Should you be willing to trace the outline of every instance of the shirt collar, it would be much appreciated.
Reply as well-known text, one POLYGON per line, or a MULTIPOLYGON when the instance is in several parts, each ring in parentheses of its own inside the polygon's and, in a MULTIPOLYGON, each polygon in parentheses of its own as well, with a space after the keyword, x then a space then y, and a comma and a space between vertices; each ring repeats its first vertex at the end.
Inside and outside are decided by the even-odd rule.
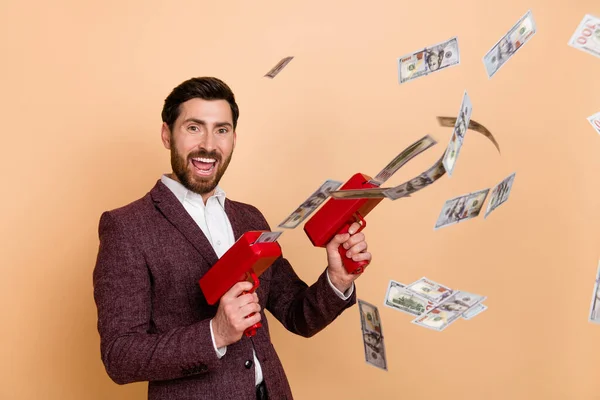
MULTIPOLYGON (((169 177, 165 173, 161 177, 161 182, 167 186, 173 193, 176 197, 182 204, 187 201, 195 205, 200 205, 204 207, 202 196, 189 190, 179 182, 169 177)), ((224 208, 225 204, 226 194, 218 185, 215 189, 214 195, 210 197, 216 197, 220 205, 224 208)))

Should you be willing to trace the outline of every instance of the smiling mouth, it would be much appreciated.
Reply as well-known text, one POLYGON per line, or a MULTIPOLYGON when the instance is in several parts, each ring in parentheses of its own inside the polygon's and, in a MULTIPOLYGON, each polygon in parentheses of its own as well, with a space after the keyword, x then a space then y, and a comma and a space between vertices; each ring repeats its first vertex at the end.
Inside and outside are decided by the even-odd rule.
POLYGON ((196 157, 191 159, 191 162, 194 167, 195 172, 200 175, 205 176, 210 176, 216 168, 217 159, 212 158, 196 157))

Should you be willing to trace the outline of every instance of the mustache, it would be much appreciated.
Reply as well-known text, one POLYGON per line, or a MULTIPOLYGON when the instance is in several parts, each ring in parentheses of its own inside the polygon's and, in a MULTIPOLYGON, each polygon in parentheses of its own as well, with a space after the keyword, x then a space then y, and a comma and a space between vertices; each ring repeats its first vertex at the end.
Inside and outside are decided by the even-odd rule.
POLYGON ((215 150, 211 151, 207 151, 203 149, 200 149, 189 154, 188 156, 188 160, 192 159, 193 158, 212 158, 218 161, 221 161, 221 155, 215 150))

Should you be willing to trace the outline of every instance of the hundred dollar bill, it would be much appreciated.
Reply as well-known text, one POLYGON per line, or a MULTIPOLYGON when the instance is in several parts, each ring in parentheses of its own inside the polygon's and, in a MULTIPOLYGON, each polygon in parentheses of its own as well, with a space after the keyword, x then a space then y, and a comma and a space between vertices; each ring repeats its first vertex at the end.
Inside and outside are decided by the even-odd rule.
POLYGON ((275 242, 283 232, 281 231, 276 231, 274 232, 264 232, 256 239, 254 243, 275 242))
POLYGON ((454 198, 446 201, 436 222, 434 230, 457 223, 463 220, 467 220, 478 216, 490 189, 485 189, 480 191, 471 193, 454 198))
POLYGON ((303 221, 323 203, 330 195, 334 191, 342 185, 342 182, 332 180, 328 180, 319 188, 291 214, 282 222, 277 227, 283 228, 292 229, 298 226, 303 221))
POLYGON ((429 279, 423 276, 422 278, 408 285, 406 288, 411 291, 431 301, 436 304, 440 303, 454 292, 453 290, 447 287, 429 279))
POLYGON ((454 131, 443 158, 443 162, 445 170, 451 176, 464 141, 465 136, 472 112, 472 104, 467 92, 465 90, 459 113, 459 115, 455 124, 454 131))
POLYGON ((463 291, 456 291, 446 299, 442 303, 437 306, 437 308, 448 311, 458 312, 462 315, 477 304, 483 301, 488 297, 463 291))
POLYGON ((418 317, 411 322, 438 331, 442 331, 452 323, 461 317, 464 312, 467 311, 486 298, 486 297, 465 292, 457 291, 448 297, 448 298, 435 308, 426 314, 418 317))
POLYGON ((587 14, 580 23, 568 44, 573 47, 579 49, 600 58, 600 18, 587 14))
MULTIPOLYGON (((489 130, 484 126, 474 120, 470 119, 468 126, 468 129, 476 131, 480 133, 489 139, 495 146, 500 153, 499 144, 489 130)), ((453 117, 437 116, 438 123, 443 127, 454 127, 456 123, 457 118, 453 117)))
POLYGON ((281 60, 266 74, 264 76, 272 79, 278 74, 279 74, 284 67, 295 57, 291 56, 290 57, 286 57, 281 60))
POLYGON ((491 78, 524 44, 530 40, 537 30, 531 11, 529 10, 508 32, 505 36, 500 39, 488 52, 483 59, 488 78, 491 78))
POLYGON ((367 363, 387 371, 387 360, 385 350, 381 321, 377 307, 371 304, 359 299, 358 303, 361 321, 365 359, 367 363))
POLYGON ((383 193, 391 200, 396 200, 400 198, 409 196, 413 193, 418 191, 428 186, 443 176, 446 171, 443 164, 443 155, 435 164, 426 171, 406 182, 394 187, 386 189, 383 193))
POLYGON ((391 280, 390 279, 384 302, 385 305, 396 310, 416 316, 418 316, 435 308, 435 303, 406 288, 404 284, 391 280))
POLYGON ((428 149, 437 143, 435 139, 428 135, 426 135, 405 149, 399 154, 381 171, 372 179, 368 182, 370 183, 379 186, 386 182, 395 172, 413 158, 422 152, 428 149))
POLYGON ((481 303, 479 303, 474 306, 462 314, 462 318, 466 320, 469 320, 473 318, 477 315, 484 311, 488 308, 487 306, 481 303))
POLYGON ((442 331, 461 316, 460 312, 448 311, 436 308, 429 312, 416 318, 410 322, 430 329, 438 331, 442 331))
POLYGON ((460 56, 457 36, 448 40, 423 49, 418 51, 398 58, 398 67, 399 83, 401 84, 410 80, 418 78, 451 66, 460 64, 460 56))
POLYGON ((593 127, 594 127, 598 134, 600 134, 600 112, 597 113, 589 117, 588 116, 588 120, 593 127))
POLYGON ((387 196, 383 193, 389 188, 368 188, 364 189, 356 189, 340 190, 334 191, 330 194, 333 198, 344 199, 375 198, 384 198, 387 196))
POLYGON ((589 321, 600 324, 600 293, 599 289, 600 283, 600 262, 599 264, 595 282, 590 311, 589 321))
POLYGON ((497 185, 493 189, 490 196, 490 200, 487 207, 484 217, 484 219, 493 211, 499 206, 508 200, 509 195, 511 191, 514 180, 516 173, 514 173, 509 176, 503 180, 497 185))

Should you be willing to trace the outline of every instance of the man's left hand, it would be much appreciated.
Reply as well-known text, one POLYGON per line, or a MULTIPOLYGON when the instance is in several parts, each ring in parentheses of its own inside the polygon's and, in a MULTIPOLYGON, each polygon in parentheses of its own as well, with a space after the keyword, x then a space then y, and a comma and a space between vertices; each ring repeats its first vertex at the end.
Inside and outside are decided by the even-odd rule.
POLYGON ((337 249, 341 244, 346 251, 348 256, 354 261, 367 261, 370 263, 372 256, 367 250, 367 244, 365 240, 365 236, 362 232, 356 233, 360 227, 359 223, 355 222, 350 227, 348 233, 336 235, 326 246, 328 262, 328 270, 331 283, 339 290, 344 293, 352 286, 352 282, 358 278, 361 274, 352 274, 348 273, 343 265, 341 257, 337 249))

